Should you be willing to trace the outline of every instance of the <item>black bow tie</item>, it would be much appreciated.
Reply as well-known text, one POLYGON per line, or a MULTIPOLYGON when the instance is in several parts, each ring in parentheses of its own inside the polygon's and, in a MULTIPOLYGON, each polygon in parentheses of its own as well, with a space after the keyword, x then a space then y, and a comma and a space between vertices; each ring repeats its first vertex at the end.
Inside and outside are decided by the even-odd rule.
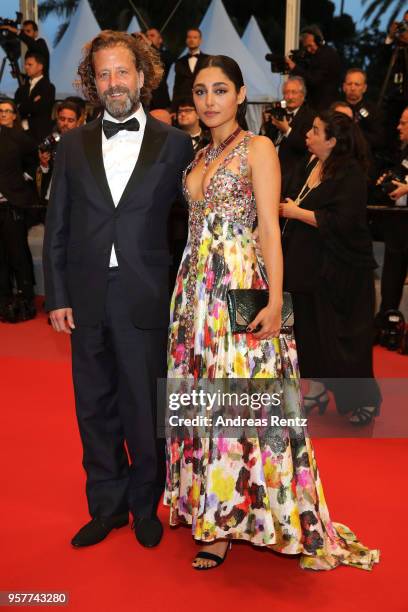
POLYGON ((107 120, 103 120, 103 130, 106 137, 108 139, 117 134, 120 130, 134 131, 138 131, 140 127, 139 121, 135 117, 121 123, 112 122, 107 120))
POLYGON ((189 53, 188 56, 189 58, 194 57, 198 59, 198 57, 199 53, 189 53))

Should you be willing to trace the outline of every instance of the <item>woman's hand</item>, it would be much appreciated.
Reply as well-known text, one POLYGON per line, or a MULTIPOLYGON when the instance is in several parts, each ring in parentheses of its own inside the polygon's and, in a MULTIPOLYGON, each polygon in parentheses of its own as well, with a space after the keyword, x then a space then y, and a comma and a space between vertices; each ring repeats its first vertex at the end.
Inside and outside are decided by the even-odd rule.
POLYGON ((398 181, 392 179, 392 183, 398 187, 393 191, 389 193, 389 197, 394 200, 396 200, 403 196, 408 194, 408 184, 406 183, 402 183, 398 181))
POLYGON ((293 219, 297 218, 298 214, 298 210, 299 208, 292 199, 286 197, 285 202, 280 203, 279 208, 279 213, 281 217, 284 217, 289 219, 293 219))
POLYGON ((266 339, 279 336, 281 327, 281 319, 282 303, 274 305, 268 305, 260 311, 253 321, 248 325, 247 330, 249 333, 253 333, 254 337, 258 339, 266 339), (258 331, 254 331, 258 326, 262 326, 258 331))

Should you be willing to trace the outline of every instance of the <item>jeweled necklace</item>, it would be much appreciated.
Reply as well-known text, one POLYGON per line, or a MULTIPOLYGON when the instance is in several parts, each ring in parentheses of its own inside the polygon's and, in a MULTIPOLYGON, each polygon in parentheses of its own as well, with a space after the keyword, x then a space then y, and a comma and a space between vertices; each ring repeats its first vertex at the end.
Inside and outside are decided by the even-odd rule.
POLYGON ((224 150, 238 135, 241 131, 242 128, 238 126, 236 130, 232 133, 223 141, 216 147, 212 146, 212 141, 208 146, 205 152, 204 157, 204 164, 206 169, 209 164, 213 162, 224 150))

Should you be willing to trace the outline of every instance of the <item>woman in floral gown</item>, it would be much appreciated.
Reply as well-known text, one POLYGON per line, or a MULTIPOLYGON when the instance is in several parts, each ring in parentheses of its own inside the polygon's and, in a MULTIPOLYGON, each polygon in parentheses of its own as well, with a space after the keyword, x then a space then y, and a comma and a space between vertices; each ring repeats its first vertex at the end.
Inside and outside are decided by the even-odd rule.
MULTIPOLYGON (((282 298, 282 258, 278 218, 280 187, 280 171, 276 153, 270 140, 238 128, 245 115, 246 95, 241 72, 235 61, 225 56, 210 56, 196 76, 193 89, 194 100, 201 119, 211 131, 212 139, 185 171, 184 190, 189 206, 189 237, 178 274, 172 300, 168 350, 168 377, 181 380, 226 379, 298 379, 296 347, 293 335, 280 334, 282 298), (227 306, 227 291, 231 289, 266 288, 260 266, 266 270, 269 288, 269 303, 250 324, 247 333, 232 334, 227 306), (258 252, 253 230, 257 220, 262 258, 258 252)), ((204 545, 193 561, 194 569, 212 569, 224 560, 229 543, 235 539, 270 548, 281 553, 300 554, 301 567, 311 569, 330 569, 342 564, 369 569, 378 561, 379 553, 362 545, 346 526, 331 522, 310 440, 304 428, 295 437, 282 427, 273 436, 200 436, 198 429, 172 431, 167 444, 167 480, 165 501, 170 507, 170 525, 190 525, 194 539, 204 545)), ((297 393, 294 400, 300 411, 301 395, 297 393)), ((284 405, 283 414, 290 408, 284 405)))

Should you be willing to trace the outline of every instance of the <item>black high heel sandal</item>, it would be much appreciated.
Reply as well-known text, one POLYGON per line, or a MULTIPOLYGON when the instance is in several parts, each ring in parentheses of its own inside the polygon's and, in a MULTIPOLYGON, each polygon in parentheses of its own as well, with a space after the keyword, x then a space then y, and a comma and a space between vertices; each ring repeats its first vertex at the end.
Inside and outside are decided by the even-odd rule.
POLYGON ((372 406, 364 407, 358 406, 360 407, 355 408, 350 416, 349 421, 352 425, 357 426, 365 426, 371 423, 374 417, 379 416, 379 407, 372 406))
POLYGON ((320 415, 324 414, 327 408, 329 402, 329 398, 327 394, 327 390, 325 388, 321 393, 314 396, 304 396, 303 401, 304 399, 304 410, 306 415, 309 415, 316 406, 320 415), (309 400, 309 404, 305 403, 309 400))
POLYGON ((229 542, 223 557, 209 552, 202 551, 198 553, 195 557, 193 562, 198 559, 209 560, 215 562, 215 565, 207 566, 196 566, 192 565, 193 569, 200 571, 203 570, 210 570, 220 566, 225 560, 227 556, 228 551, 232 548, 232 544, 233 543, 229 542))

